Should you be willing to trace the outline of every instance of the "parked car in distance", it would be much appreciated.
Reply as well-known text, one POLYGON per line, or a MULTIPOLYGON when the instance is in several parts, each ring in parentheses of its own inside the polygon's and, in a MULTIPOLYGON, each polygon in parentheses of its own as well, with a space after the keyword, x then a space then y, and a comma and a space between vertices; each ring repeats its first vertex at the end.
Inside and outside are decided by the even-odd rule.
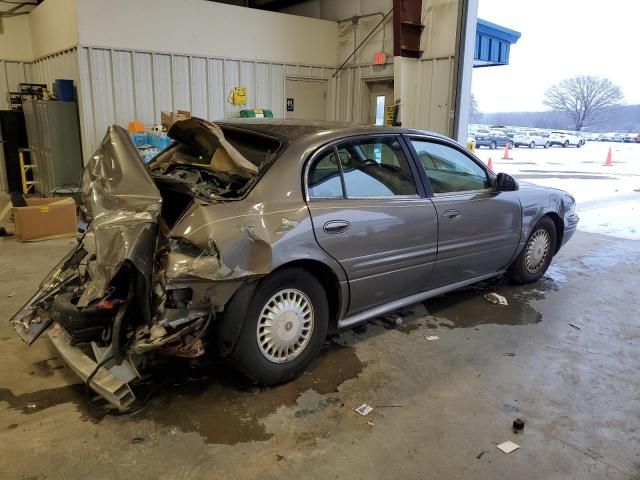
POLYGON ((551 131, 548 140, 551 146, 558 145, 564 148, 572 146, 579 148, 583 145, 584 141, 582 138, 574 134, 568 132, 556 131, 551 131))
POLYGON ((476 147, 480 147, 483 146, 492 149, 509 145, 509 148, 513 148, 513 139, 501 130, 479 130, 476 134, 475 138, 476 142, 476 147))
POLYGON ((174 357, 196 358, 208 351, 228 359, 228 364, 256 383, 266 385, 282 383, 303 372, 322 347, 326 335, 409 305, 503 274, 517 284, 540 280, 557 252, 574 234, 578 221, 574 197, 564 191, 518 181, 504 173, 494 174, 483 162, 451 139, 435 133, 400 128, 286 120, 248 119, 214 123, 192 118, 173 123, 167 135, 175 141, 145 166, 125 129, 112 125, 87 165, 83 176, 84 209, 91 220, 91 235, 84 236, 41 284, 40 289, 10 321, 21 338, 32 343, 45 329, 61 356, 86 385, 121 410, 128 410, 135 398, 132 388, 157 361, 167 362, 174 357))
POLYGON ((537 146, 541 146, 545 148, 549 148, 550 144, 548 137, 543 137, 539 132, 533 131, 520 131, 522 132, 515 133, 513 137, 513 142, 516 148, 522 146, 526 146, 530 148, 534 148, 537 146))
POLYGON ((635 143, 636 137, 639 135, 631 133, 625 133, 627 134, 623 134, 623 138, 622 139, 623 143, 635 143))
POLYGON ((635 140, 634 138, 635 143, 640 143, 640 134, 639 134, 637 136, 636 134, 635 140))

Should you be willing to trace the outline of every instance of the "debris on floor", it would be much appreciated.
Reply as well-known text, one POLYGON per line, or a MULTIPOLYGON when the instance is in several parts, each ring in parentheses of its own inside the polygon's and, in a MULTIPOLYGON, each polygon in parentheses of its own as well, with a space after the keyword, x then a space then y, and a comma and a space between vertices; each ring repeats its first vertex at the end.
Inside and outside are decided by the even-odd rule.
POLYGON ((352 331, 357 334, 363 334, 367 332, 368 326, 367 324, 361 324, 354 327, 353 327, 352 331))
POLYGON ((514 420, 512 425, 513 429, 514 432, 518 432, 523 430, 525 425, 525 423, 522 419, 518 418, 514 420))
POLYGON ((569 323, 569 327, 570 326, 575 329, 579 331, 583 330, 582 329, 582 328, 572 323, 569 323))
POLYGON ((9 298, 10 298, 14 296, 15 294, 15 292, 12 292, 6 296, 9 298))
POLYGON ((511 453, 519 448, 519 445, 511 441, 507 441, 497 445, 497 448, 507 454, 511 453))
POLYGON ((371 426, 374 426, 375 424, 375 423, 371 421, 367 421, 367 424, 371 426))
POLYGON ((481 451, 476 457, 477 459, 481 459, 484 454, 489 452, 485 450, 481 451))
POLYGON ((37 407, 38 406, 34 403, 27 403, 26 406, 27 410, 35 410, 37 407))
POLYGON ((145 441, 144 437, 134 437, 131 441, 131 443, 136 444, 140 444, 145 442, 145 441))
POLYGON ((491 303, 501 305, 507 306, 509 304, 508 303, 505 297, 494 292, 489 293, 485 294, 484 298, 491 303))
POLYGON ((503 354, 504 356, 511 357, 515 357, 516 355, 516 354, 511 352, 507 352, 503 354))
POLYGON ((365 403, 358 407, 354 409, 356 412, 363 416, 365 416, 369 414, 374 408, 369 405, 365 403))
POLYGON ((432 341, 439 340, 439 336, 435 335, 431 335, 429 336, 425 336, 425 339, 429 341, 432 341))

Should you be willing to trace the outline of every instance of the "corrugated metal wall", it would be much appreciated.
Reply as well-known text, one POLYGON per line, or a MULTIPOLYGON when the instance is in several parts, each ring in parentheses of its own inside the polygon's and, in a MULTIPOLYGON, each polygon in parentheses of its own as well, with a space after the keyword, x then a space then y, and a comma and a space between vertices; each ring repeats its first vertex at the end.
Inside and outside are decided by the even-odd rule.
POLYGON ((453 99, 454 93, 453 89, 455 64, 455 56, 439 58, 427 59, 421 59, 418 63, 417 76, 417 92, 416 97, 419 102, 419 107, 415 113, 415 122, 412 127, 437 132, 450 136, 453 123, 453 99))
POLYGON ((81 122, 83 126, 83 144, 85 155, 93 151, 102 138, 107 127, 114 123, 125 126, 134 119, 149 124, 160 122, 160 111, 187 110, 196 116, 212 120, 237 117, 241 108, 257 108, 272 109, 275 117, 284 117, 286 77, 301 78, 328 79, 334 71, 333 67, 288 64, 129 50, 121 50, 87 47, 80 47, 78 51, 80 86, 81 122), (246 106, 233 105, 227 101, 233 87, 247 87, 248 101, 246 106))
POLYGON ((363 101, 368 101, 366 83, 367 80, 385 79, 393 79, 393 64, 389 63, 384 65, 364 65, 352 67, 345 67, 330 81, 328 93, 329 99, 329 109, 328 118, 339 121, 356 122, 364 122, 368 121, 363 112, 363 101))
POLYGON ((52 82, 56 79, 72 79, 77 87, 79 75, 78 72, 77 53, 76 49, 72 48, 42 58, 32 62, 24 62, 5 60, 0 60, 0 109, 8 109, 7 94, 10 91, 19 91, 19 84, 27 82, 47 84, 51 88, 52 82))
POLYGON ((8 109, 7 93, 11 91, 19 91, 18 85, 27 81, 28 69, 30 65, 26 62, 0 60, 0 109, 8 109))

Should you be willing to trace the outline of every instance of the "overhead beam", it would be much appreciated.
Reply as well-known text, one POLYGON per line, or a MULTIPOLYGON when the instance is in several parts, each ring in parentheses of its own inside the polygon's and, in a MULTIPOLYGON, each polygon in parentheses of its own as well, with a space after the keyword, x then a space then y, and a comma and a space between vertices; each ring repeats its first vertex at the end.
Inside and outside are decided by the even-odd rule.
POLYGON ((278 11, 284 8, 287 8, 306 1, 307 0, 272 0, 265 3, 255 5, 255 8, 264 10, 273 11, 278 11))

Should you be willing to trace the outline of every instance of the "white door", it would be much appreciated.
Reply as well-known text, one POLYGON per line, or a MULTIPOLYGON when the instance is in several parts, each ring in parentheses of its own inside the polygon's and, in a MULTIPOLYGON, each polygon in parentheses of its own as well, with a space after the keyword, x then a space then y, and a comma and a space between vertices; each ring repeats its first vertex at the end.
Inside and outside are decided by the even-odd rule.
POLYGON ((379 82, 367 82, 368 91, 369 91, 368 113, 366 116, 368 122, 377 125, 384 125, 389 122, 385 122, 385 112, 387 111, 387 107, 393 107, 393 98, 394 94, 392 81, 381 81, 379 82))
POLYGON ((293 79, 289 78, 286 80, 285 95, 286 100, 285 111, 285 118, 309 120, 327 120, 326 109, 327 82, 323 80, 293 79))

